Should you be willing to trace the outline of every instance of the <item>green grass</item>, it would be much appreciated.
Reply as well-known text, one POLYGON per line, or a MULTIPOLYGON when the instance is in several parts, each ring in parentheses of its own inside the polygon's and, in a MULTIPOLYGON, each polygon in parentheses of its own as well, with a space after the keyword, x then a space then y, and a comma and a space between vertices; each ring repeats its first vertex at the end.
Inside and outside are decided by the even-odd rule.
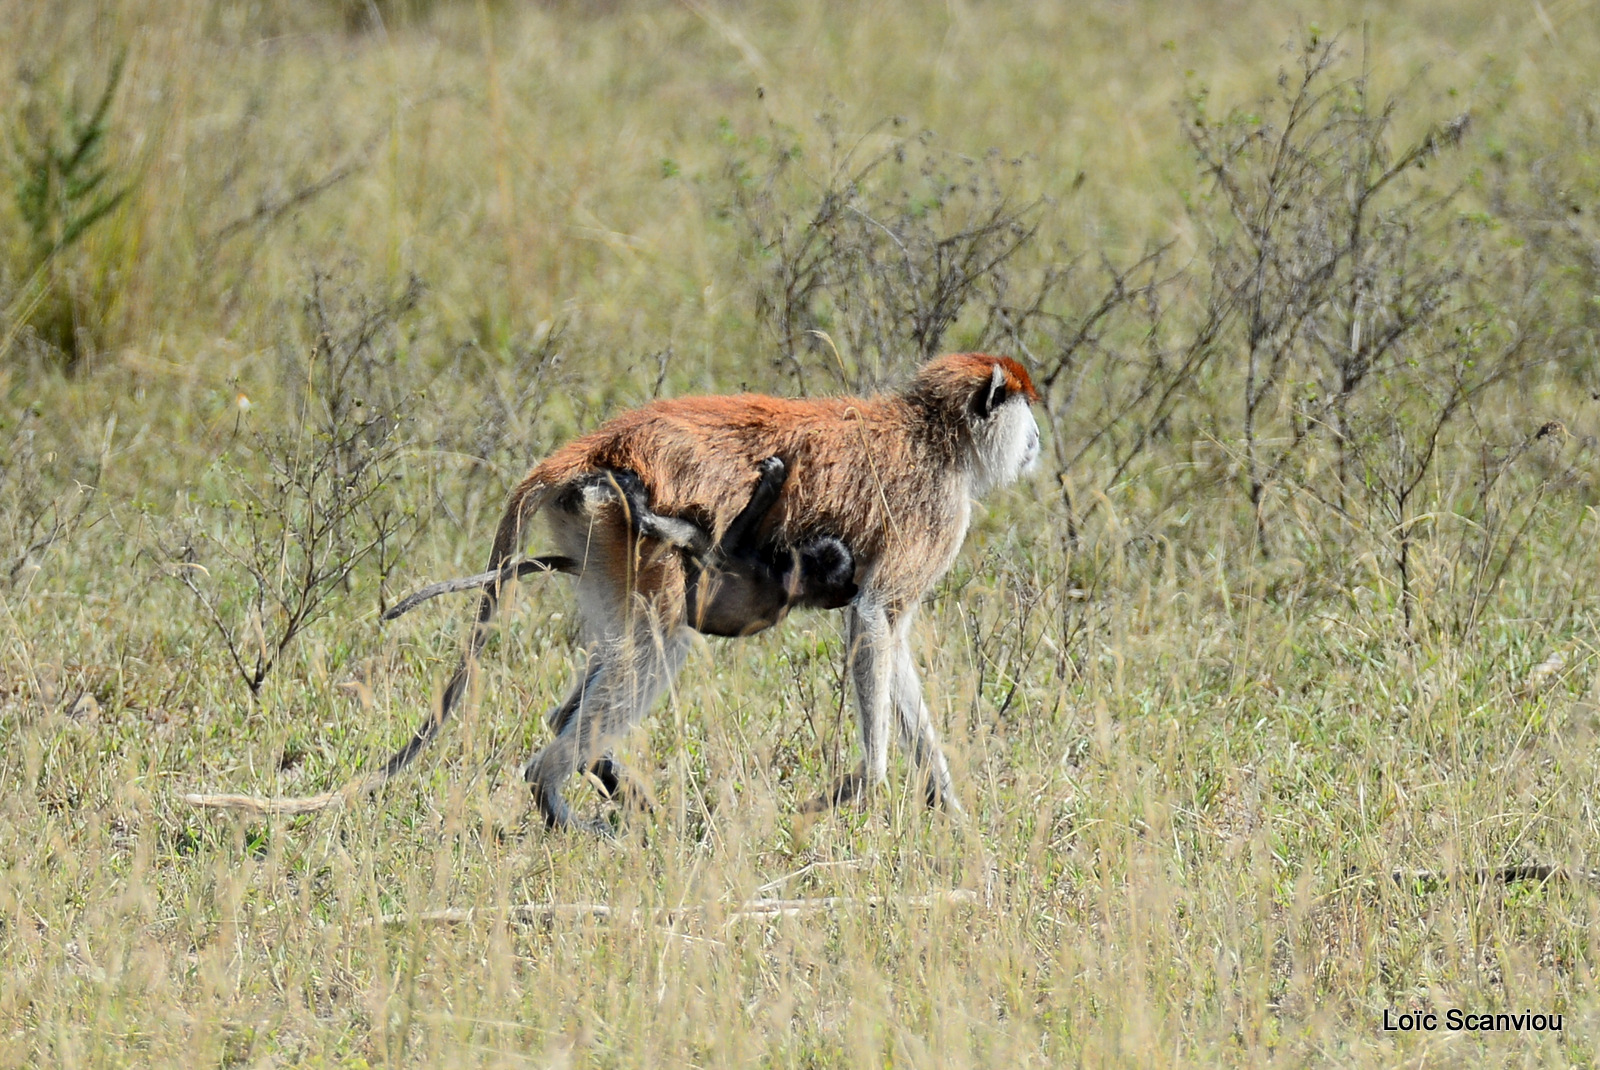
MULTIPOLYGON (((1019 155, 1018 194, 1051 198, 1030 270, 1066 249, 1125 262, 1156 241, 1197 257, 1207 242, 1183 204, 1202 194, 1174 104, 1202 84, 1216 105, 1255 106, 1307 24, 1369 38, 1377 81, 1408 94, 1399 136, 1470 109, 1471 142, 1439 168, 1485 213, 1497 166, 1523 177, 1542 159, 1589 221, 1596 183, 1582 116, 1592 114, 1600 39, 1589 4, 1145 4, 385 4, 379 30, 330 3, 42 5, 0 0, 0 161, 10 167, 30 117, 91 106, 126 49, 102 164, 124 197, 55 262, 92 342, 68 372, 33 328, 14 169, 0 177, 0 568, 0 674, 0 1064, 75 1066, 514 1066, 1595 1065, 1600 895, 1587 883, 1395 883, 1392 870, 1466 870, 1524 862, 1600 868, 1595 497, 1590 342, 1483 407, 1481 425, 1521 436, 1550 419, 1565 425, 1507 478, 1507 570, 1472 627, 1457 629, 1463 522, 1441 510, 1415 549, 1421 627, 1407 635, 1382 530, 1347 528, 1288 492, 1274 515, 1275 556, 1259 557, 1221 391, 1203 393, 1070 544, 1051 467, 979 509, 959 562, 924 605, 912 642, 970 819, 962 828, 922 810, 897 757, 887 793, 806 826, 796 809, 856 757, 838 614, 804 614, 755 639, 706 642, 624 754, 651 777, 661 807, 612 844, 544 832, 517 773, 572 675, 573 612, 564 579, 528 581, 485 657, 475 700, 415 769, 366 805, 313 817, 246 820, 186 808, 184 790, 310 793, 374 766, 412 729, 454 665, 468 611, 442 601, 380 629, 377 610, 417 584, 479 569, 504 493, 530 462, 583 428, 657 393, 794 389, 754 311, 759 268, 727 210, 726 160, 774 133, 799 140, 813 173, 825 166, 820 111, 857 133, 896 113, 951 153, 1019 155), (184 523, 228 538, 230 501, 271 487, 258 434, 297 429, 311 344, 301 306, 314 267, 354 292, 394 296, 415 272, 428 291, 391 329, 366 403, 407 412, 394 496, 414 537, 387 580, 363 565, 252 697, 175 571, 184 523), (1563 1013, 1561 1034, 1386 1034, 1383 1012, 1451 1008, 1563 1013), (856 904, 769 921, 727 916, 758 895, 850 897, 856 904), (506 909, 519 904, 608 904, 612 917, 508 925, 506 909), (373 926, 378 915, 479 907, 466 924, 373 926), (961 889, 975 901, 916 906, 911 898, 961 889)), ((1479 457, 1454 441, 1428 493, 1447 503, 1469 493, 1479 457)), ((236 571, 212 555, 198 560, 244 622, 236 571)), ((1086 501, 1103 483, 1093 459, 1070 477, 1086 501)), ((1537 246, 1500 221, 1494 232, 1530 260, 1537 246)))

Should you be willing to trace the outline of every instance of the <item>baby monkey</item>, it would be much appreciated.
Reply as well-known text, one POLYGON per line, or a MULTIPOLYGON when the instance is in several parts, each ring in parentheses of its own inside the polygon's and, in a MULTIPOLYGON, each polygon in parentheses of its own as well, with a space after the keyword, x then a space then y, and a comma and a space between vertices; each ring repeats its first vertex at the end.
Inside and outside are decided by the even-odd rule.
POLYGON ((750 499, 717 542, 697 523, 654 513, 641 478, 629 470, 609 470, 597 478, 596 490, 615 489, 624 498, 635 536, 655 539, 685 554, 687 615, 690 626, 706 635, 742 638, 781 623, 791 608, 841 609, 857 595, 854 557, 840 538, 818 535, 790 548, 760 542, 756 531, 778 498, 787 475, 786 464, 776 455, 758 463, 759 478, 750 499))
MULTIPOLYGON (((654 512, 641 477, 627 469, 604 469, 570 490, 569 510, 594 512, 608 503, 624 505, 634 537, 653 540, 685 555, 687 621, 695 630, 714 636, 743 638, 780 623, 792 608, 841 609, 857 595, 854 556, 843 541, 833 536, 815 536, 791 547, 759 542, 758 527, 777 500, 788 473, 783 459, 771 456, 758 464, 759 478, 749 500, 718 541, 695 522, 654 512)), ((582 562, 562 555, 542 555, 469 577, 437 583, 418 590, 386 611, 381 620, 390 621, 438 595, 496 585, 537 572, 582 573, 582 562)))

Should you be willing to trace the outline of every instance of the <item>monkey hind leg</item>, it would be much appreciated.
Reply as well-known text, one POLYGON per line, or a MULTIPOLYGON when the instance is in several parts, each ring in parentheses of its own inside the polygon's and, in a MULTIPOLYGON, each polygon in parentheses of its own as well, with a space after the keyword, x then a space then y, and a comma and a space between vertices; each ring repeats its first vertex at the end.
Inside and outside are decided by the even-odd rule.
POLYGON ((610 755, 609 744, 639 721, 680 668, 692 640, 692 632, 680 626, 663 639, 647 621, 625 639, 602 642, 580 684, 548 718, 557 735, 526 765, 524 775, 548 826, 554 829, 581 829, 609 837, 613 833, 608 822, 576 818, 561 791, 570 776, 581 768, 592 769, 609 796, 623 800, 649 799, 648 791, 637 791, 625 768, 610 755))
MULTIPOLYGON (((530 784, 535 800, 548 827, 555 829, 581 829, 606 837, 613 835, 610 825, 602 821, 580 819, 574 816, 561 791, 567 779, 583 764, 579 752, 579 718, 587 701, 598 689, 605 665, 598 655, 592 655, 583 675, 564 700, 547 714, 546 719, 556 737, 530 759, 523 769, 524 779, 530 784)), ((597 769, 610 758, 608 754, 594 763, 597 769)), ((607 771, 620 787, 615 770, 608 767, 607 771)))
MULTIPOLYGON (((608 750, 588 766, 587 772, 604 798, 635 812, 648 813, 655 809, 655 801, 647 783, 636 776, 608 750)), ((557 736, 568 731, 581 707, 585 695, 595 687, 604 664, 597 654, 592 654, 584 675, 562 703, 552 708, 546 716, 546 722, 557 736)))
MULTIPOLYGON (((590 764, 587 771, 606 800, 620 804, 626 809, 642 813, 654 812, 655 800, 647 783, 636 776, 609 751, 590 764)), ((596 683, 603 664, 599 656, 592 656, 584 676, 563 702, 550 710, 545 719, 557 736, 568 730, 580 707, 584 696, 596 683)))
POLYGON ((598 818, 586 818, 575 815, 562 793, 562 787, 579 765, 574 760, 570 737, 562 736, 554 740, 534 756, 525 767, 524 774, 547 826, 552 829, 582 831, 607 839, 614 838, 614 830, 608 822, 598 818))

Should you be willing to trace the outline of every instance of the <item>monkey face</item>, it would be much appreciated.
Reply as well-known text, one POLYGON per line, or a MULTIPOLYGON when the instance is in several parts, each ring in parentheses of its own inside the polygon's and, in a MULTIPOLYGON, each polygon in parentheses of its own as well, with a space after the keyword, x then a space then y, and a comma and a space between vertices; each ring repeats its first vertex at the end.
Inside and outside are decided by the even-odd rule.
POLYGON ((974 453, 974 493, 980 496, 992 489, 1012 482, 1036 468, 1040 453, 1040 432, 1025 394, 1017 393, 1006 398, 975 419, 972 434, 974 453))

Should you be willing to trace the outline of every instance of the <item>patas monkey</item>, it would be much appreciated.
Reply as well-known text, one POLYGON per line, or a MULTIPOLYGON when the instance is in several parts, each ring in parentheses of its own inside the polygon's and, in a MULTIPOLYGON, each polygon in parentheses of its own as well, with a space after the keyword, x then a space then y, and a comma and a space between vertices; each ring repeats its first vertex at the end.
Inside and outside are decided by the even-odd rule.
MULTIPOLYGON (((750 496, 760 461, 779 456, 790 474, 759 528, 767 544, 792 546, 831 535, 852 554, 859 592, 847 611, 847 646, 864 758, 858 769, 807 808, 843 803, 886 781, 889 717, 925 777, 928 803, 961 810, 920 686, 907 638, 916 608, 925 592, 946 572, 964 540, 973 499, 1014 480, 1037 464, 1040 437, 1029 404, 1039 398, 1025 369, 1011 358, 957 353, 930 360, 898 391, 869 398, 783 399, 753 395, 662 400, 626 413, 564 447, 532 469, 513 491, 496 533, 486 571, 511 570, 531 519, 543 509, 562 556, 578 562, 578 606, 589 660, 571 694, 547 717, 557 735, 525 765, 524 773, 548 825, 610 832, 606 823, 575 820, 561 792, 571 774, 605 754, 611 741, 639 721, 680 668, 692 637, 685 555, 649 552, 651 539, 637 539, 623 504, 584 498, 596 472, 636 472, 657 515, 684 518, 720 536, 750 496)), ((461 696, 496 611, 499 584, 486 587, 465 655, 436 712, 370 784, 403 767, 430 738, 461 696)))
MULTIPOLYGON (((964 539, 973 498, 1016 478, 1037 463, 1040 435, 1028 404, 1038 397, 1024 368, 1009 358, 960 353, 931 360, 899 391, 865 399, 781 399, 751 395, 663 400, 622 415, 563 448, 534 468, 512 493, 494 541, 488 568, 497 570, 517 552, 531 517, 544 508, 561 553, 583 562, 577 600, 592 660, 575 688, 549 719, 558 733, 524 768, 546 822, 558 828, 577 825, 560 791, 566 780, 641 718, 681 665, 690 637, 681 556, 637 556, 625 517, 595 517, 572 502, 572 489, 591 473, 606 469, 637 472, 657 513, 693 519, 718 532, 749 495, 753 467, 769 455, 785 459, 790 475, 762 526, 774 543, 794 545, 824 534, 840 539, 854 557, 860 592, 847 611, 848 664, 857 702, 863 758, 860 768, 811 806, 840 803, 885 782, 891 711, 903 741, 926 776, 928 802, 961 809, 922 693, 907 638, 920 597, 946 572, 964 539)), ((471 651, 475 653, 496 605, 492 588, 483 598, 471 651)))

